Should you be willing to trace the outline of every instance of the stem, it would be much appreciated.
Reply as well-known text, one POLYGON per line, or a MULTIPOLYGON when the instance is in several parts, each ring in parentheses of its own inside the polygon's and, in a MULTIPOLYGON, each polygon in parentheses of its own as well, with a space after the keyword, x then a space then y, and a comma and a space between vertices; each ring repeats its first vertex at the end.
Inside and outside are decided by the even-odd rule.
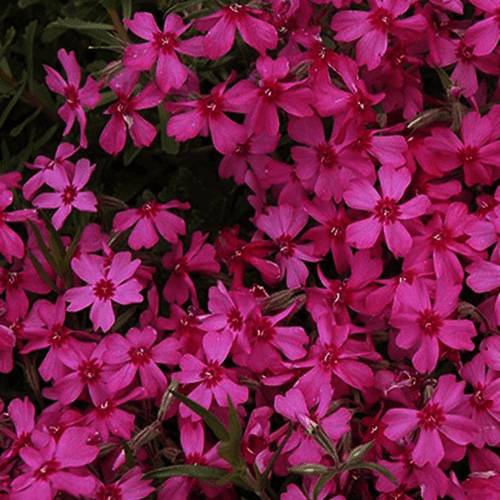
POLYGON ((114 8, 107 8, 107 11, 110 18, 116 30, 118 35, 126 42, 130 42, 130 38, 129 38, 128 34, 124 28, 122 22, 118 13, 116 9, 114 8))
MULTIPOLYGON (((56 122, 60 121, 60 117, 54 112, 51 109, 47 108, 43 102, 39 100, 37 96, 32 92, 28 90, 23 91, 23 96, 26 101, 35 107, 39 109, 47 116, 56 122)), ((7 83, 11 88, 16 88, 17 84, 16 80, 9 74, 2 70, 0 70, 0 79, 7 83)))

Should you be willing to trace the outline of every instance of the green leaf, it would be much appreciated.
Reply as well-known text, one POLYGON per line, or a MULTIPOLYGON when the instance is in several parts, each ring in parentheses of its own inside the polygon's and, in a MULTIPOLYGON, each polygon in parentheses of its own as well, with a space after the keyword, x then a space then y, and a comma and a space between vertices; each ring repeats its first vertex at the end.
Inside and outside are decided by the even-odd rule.
POLYGON ((32 221, 28 220, 28 223, 33 231, 36 240, 39 248, 46 260, 49 265, 56 271, 56 264, 52 255, 51 251, 45 242, 38 228, 32 221))
POLYGON ((113 325, 112 324, 111 330, 114 332, 118 331, 135 315, 137 311, 137 307, 136 306, 130 307, 132 306, 127 306, 127 307, 123 313, 119 316, 118 317, 113 325))
POLYGON ((41 0, 18 0, 18 7, 22 9, 24 9, 39 2, 41 0))
POLYGON ((310 463, 306 463, 298 466, 290 467, 288 472, 304 475, 322 475, 330 471, 327 467, 321 464, 310 463))
POLYGON ((132 16, 132 0, 123 0, 121 1, 122 7, 122 17, 125 19, 130 19, 132 16))
POLYGON ((0 117, 0 129, 2 128, 10 113, 19 100, 23 94, 27 83, 28 76, 25 70, 21 79, 18 83, 18 88, 13 97, 11 98, 0 117))
POLYGON ((129 166, 132 162, 137 156, 141 151, 141 148, 139 148, 132 144, 128 144, 125 148, 123 155, 123 162, 125 166, 129 166))
POLYGON ((166 153, 171 155, 175 155, 179 152, 180 144, 176 141, 174 137, 167 136, 166 130, 169 114, 164 110, 163 106, 159 105, 158 108, 160 123, 160 132, 161 144, 162 150, 166 153))
POLYGON ((214 467, 195 465, 173 465, 171 466, 165 467, 153 470, 144 475, 144 479, 165 479, 176 476, 193 477, 199 479, 209 480, 211 479, 216 480, 221 479, 228 475, 228 471, 214 467))
POLYGON ((370 462, 361 462, 345 468, 344 470, 349 470, 361 468, 364 469, 369 469, 374 470, 385 476, 388 479, 397 486, 398 482, 392 473, 386 468, 376 463, 370 462))
POLYGON ((114 26, 111 24, 92 22, 84 21, 80 19, 74 18, 67 18, 63 19, 59 19, 53 22, 48 26, 51 26, 72 29, 78 30, 89 31, 100 31, 105 30, 109 31, 114 30, 114 26))
POLYGON ((180 401, 201 417, 214 434, 220 441, 230 442, 230 436, 223 424, 218 418, 203 407, 197 403, 193 401, 187 397, 175 391, 171 391, 180 401))
POLYGON ((343 465, 349 465, 358 463, 362 461, 368 452, 374 445, 376 441, 370 441, 370 442, 362 444, 353 449, 345 460, 343 465))
POLYGON ((334 477, 336 473, 336 472, 332 471, 332 472, 327 473, 320 477, 314 488, 313 493, 313 500, 317 500, 321 491, 328 481, 334 477))
POLYGON ((0 60, 2 60, 6 51, 12 43, 14 39, 16 34, 16 29, 12 26, 8 28, 6 32, 6 36, 4 41, 0 48, 0 60))
POLYGON ((24 127, 30 123, 40 114, 41 110, 41 108, 39 108, 27 118, 20 124, 13 128, 9 133, 10 137, 16 137, 23 131, 24 127))
POLYGON ((268 477, 277 459, 281 453, 284 447, 291 436, 293 429, 292 421, 288 421, 288 427, 287 432, 283 440, 275 451, 262 475, 258 481, 258 489, 262 490, 264 487, 268 477))
POLYGON ((34 90, 34 73, 33 69, 34 51, 34 42, 37 25, 38 24, 37 20, 32 20, 28 25, 25 30, 24 36, 25 44, 26 60, 26 64, 28 75, 28 87, 31 92, 35 91, 34 90))
POLYGON ((50 278, 41 264, 29 249, 27 249, 26 252, 42 281, 54 291, 58 293, 62 293, 62 290, 60 290, 51 278, 50 278))
POLYGON ((224 459, 235 469, 245 469, 246 467, 245 462, 241 454, 240 448, 241 444, 241 435, 242 431, 240 419, 229 395, 228 396, 229 420, 229 427, 228 429, 230 438, 229 442, 224 442, 219 445, 218 450, 220 456, 224 459))

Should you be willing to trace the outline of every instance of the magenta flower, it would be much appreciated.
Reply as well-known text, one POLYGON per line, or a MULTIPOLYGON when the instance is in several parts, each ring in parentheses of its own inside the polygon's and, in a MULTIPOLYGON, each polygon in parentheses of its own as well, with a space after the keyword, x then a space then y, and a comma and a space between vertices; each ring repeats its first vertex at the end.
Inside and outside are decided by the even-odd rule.
POLYGON ((187 301, 189 297, 195 306, 199 307, 195 286, 190 276, 191 273, 195 272, 207 275, 216 274, 220 269, 220 265, 215 259, 215 250, 212 245, 204 243, 209 234, 204 235, 199 231, 193 233, 191 246, 184 256, 182 242, 175 243, 171 252, 165 254, 161 262, 165 268, 173 271, 164 287, 163 294, 165 298, 168 302, 180 304, 181 305, 187 301))
POLYGON ((181 356, 179 352, 179 342, 173 338, 168 338, 156 344, 157 332, 150 325, 141 330, 133 328, 124 336, 117 334, 108 335, 105 340, 106 350, 103 359, 115 372, 109 381, 108 386, 112 392, 116 392, 132 383, 138 372, 141 383, 141 387, 145 389, 147 397, 154 397, 164 392, 168 384, 165 375, 158 366, 158 363, 176 365, 179 361, 181 356))
POLYGON ((71 156, 76 152, 76 148, 71 144, 63 142, 57 148, 54 159, 52 160, 45 156, 37 156, 33 164, 25 163, 26 167, 33 169, 38 169, 39 171, 24 183, 22 190, 23 195, 27 200, 31 200, 35 193, 42 185, 46 183, 48 178, 52 176, 53 172, 61 169, 65 170, 68 175, 72 174, 74 170, 74 165, 66 159, 71 156))
POLYGON ((123 62, 124 66, 136 71, 147 71, 151 69, 156 61, 155 77, 157 85, 165 95, 172 89, 180 89, 187 79, 189 74, 189 69, 180 62, 176 52, 182 53, 194 56, 201 56, 203 52, 194 50, 193 44, 188 41, 179 40, 180 35, 188 29, 190 25, 184 25, 180 16, 172 13, 165 17, 163 31, 160 30, 152 14, 148 12, 136 12, 133 19, 125 19, 124 23, 136 36, 149 41, 145 43, 128 45, 124 53, 123 62))
POLYGON ((10 373, 14 367, 13 352, 17 340, 15 335, 13 331, 8 327, 0 324, 0 373, 10 373))
POLYGON ((29 219, 34 221, 37 217, 36 210, 30 209, 18 210, 9 213, 4 211, 8 206, 12 204, 14 198, 13 194, 10 190, 2 188, 0 184, 0 252, 11 264, 13 256, 20 259, 24 256, 25 249, 23 241, 19 235, 7 225, 7 223, 24 222, 29 219))
POLYGON ((463 393, 465 385, 463 381, 457 383, 454 375, 443 375, 438 379, 438 384, 430 399, 421 410, 405 408, 393 408, 386 413, 382 420, 387 426, 385 434, 389 439, 398 440, 408 439, 417 430, 417 443, 412 452, 412 458, 417 466, 421 467, 428 463, 433 466, 437 466, 446 455, 445 444, 452 447, 456 445, 463 449, 467 445, 473 441, 477 431, 475 423, 461 414, 467 399, 463 393))
POLYGON ((276 259, 281 271, 282 278, 286 275, 286 283, 288 288, 297 288, 304 286, 309 272, 303 261, 315 262, 321 260, 313 254, 312 244, 302 244, 295 240, 298 235, 308 222, 308 216, 302 208, 284 204, 282 204, 277 207, 269 207, 268 214, 260 214, 255 221, 256 226, 274 240, 278 251, 276 259))
MULTIPOLYGON (((181 372, 174 375, 181 384, 197 384, 196 388, 187 396, 191 399, 208 409, 214 398, 218 406, 227 408, 229 395, 235 406, 247 402, 249 392, 246 386, 239 385, 235 382, 236 378, 235 371, 221 366, 227 357, 231 348, 232 342, 231 336, 210 332, 203 337, 203 351, 206 362, 190 354, 185 354, 180 361, 181 372)), ((180 414, 183 418, 190 416, 194 421, 200 418, 184 405, 180 405, 180 414)))
POLYGON ((500 39, 500 26, 497 19, 498 11, 498 5, 496 1, 482 0, 473 0, 472 4, 477 8, 484 12, 487 16, 483 20, 476 22, 466 31, 464 40, 467 45, 473 48, 474 55, 479 56, 484 56, 492 53, 497 46, 500 39))
POLYGON ((213 87, 209 95, 195 100, 173 103, 165 103, 166 110, 175 114, 167 122, 167 135, 175 137, 177 141, 185 141, 198 135, 207 136, 210 130, 214 146, 221 154, 227 154, 233 151, 238 143, 244 140, 244 128, 229 118, 224 112, 241 112, 244 108, 239 105, 233 105, 229 95, 234 95, 234 89, 226 92, 227 85, 234 79, 234 74, 225 81, 213 87))
POLYGON ((47 184, 56 191, 53 193, 43 193, 37 196, 32 202, 35 207, 40 208, 48 208, 52 209, 57 208, 56 212, 52 217, 52 223, 56 229, 60 229, 73 208, 82 211, 97 212, 97 200, 94 194, 90 191, 83 191, 83 189, 88 182, 95 168, 87 159, 79 159, 75 166, 74 173, 70 179, 66 171, 62 169, 53 172, 53 175, 46 179, 47 184))
POLYGON ((60 351, 59 357, 62 362, 68 369, 62 377, 54 381, 53 387, 48 387, 43 390, 43 395, 48 398, 56 400, 65 405, 71 403, 80 397, 84 397, 88 393, 94 405, 98 405, 111 395, 104 372, 104 366, 102 358, 105 348, 104 344, 86 343, 80 342, 78 346, 74 349, 64 349, 60 351))
POLYGON ((74 427, 65 430, 57 442, 50 434, 45 445, 38 450, 30 446, 21 449, 20 455, 27 467, 27 471, 14 479, 11 484, 11 491, 8 497, 14 500, 31 500, 35 498, 42 500, 48 500, 54 498, 57 492, 63 491, 77 497, 82 496, 87 497, 91 496, 96 486, 96 480, 83 466, 90 464, 97 456, 100 449, 96 446, 87 444, 88 434, 84 428, 74 427))
POLYGON ((411 286, 402 282, 400 286, 398 296, 400 300, 400 305, 395 313, 391 318, 391 324, 400 330, 396 338, 396 344, 403 349, 410 349, 413 354, 412 361, 415 368, 422 373, 430 373, 437 367, 441 343, 455 350, 474 350, 474 344, 471 339, 477 334, 473 323, 469 320, 450 319, 458 307, 458 296, 462 287, 442 278, 437 284, 436 297, 432 305, 428 290, 420 281, 411 286))
POLYGON ((115 318, 112 302, 124 305, 141 302, 143 298, 139 292, 142 288, 138 281, 132 277, 141 263, 139 259, 131 260, 130 252, 121 252, 112 256, 109 269, 104 269, 103 262, 84 254, 78 259, 73 259, 71 264, 74 271, 78 277, 85 281, 88 285, 69 289, 64 295, 64 299, 71 304, 66 309, 71 312, 78 311, 92 305, 90 317, 96 330, 100 328, 106 333, 113 325, 115 318))
POLYGON ((199 30, 203 31, 210 30, 203 39, 203 44, 206 48, 206 55, 211 59, 218 59, 228 52, 234 43, 236 27, 238 29, 244 41, 249 45, 259 51, 261 55, 265 55, 267 49, 271 50, 275 48, 278 42, 278 35, 275 27, 257 17, 262 12, 258 10, 247 7, 235 3, 229 6, 226 6, 214 13, 206 17, 196 20, 194 23, 199 30))
POLYGON ((141 207, 137 209, 130 209, 116 214, 113 223, 113 232, 121 232, 135 225, 129 237, 128 242, 132 249, 137 250, 143 247, 148 249, 153 247, 159 240, 158 233, 167 241, 171 243, 176 243, 179 235, 185 235, 185 222, 180 217, 169 212, 168 209, 172 208, 188 210, 190 207, 189 203, 182 203, 176 200, 163 204, 157 202, 153 200, 146 203, 141 207))
POLYGON ((137 466, 127 471, 119 480, 109 484, 101 484, 97 486, 95 497, 98 500, 138 500, 146 498, 156 490, 150 484, 151 481, 142 479, 143 471, 137 466))
POLYGON ((364 249, 373 248, 381 232, 383 232, 389 250, 397 257, 404 257, 408 252, 412 244, 412 238, 401 221, 415 218, 425 214, 431 202, 426 195, 419 195, 406 203, 398 204, 405 192, 411 181, 411 174, 405 167, 395 171, 392 167, 380 167, 378 174, 382 195, 382 197, 369 182, 361 179, 352 181, 351 186, 344 194, 344 199, 350 207, 360 210, 370 211, 373 215, 367 219, 355 222, 348 226, 346 232, 346 240, 357 248, 364 249))
POLYGON ((490 185, 496 177, 496 172, 500 165, 500 143, 494 135, 494 120, 488 115, 482 117, 477 111, 469 112, 463 119, 460 128, 461 140, 449 129, 442 127, 435 127, 432 131, 432 136, 425 140, 425 144, 433 154, 432 162, 437 163, 439 171, 444 174, 462 166, 465 182, 469 187, 477 183, 490 185))
POLYGON ((314 96, 310 89, 303 86, 303 81, 282 82, 288 76, 290 69, 290 63, 284 56, 274 60, 267 56, 258 59, 256 63, 257 70, 261 78, 257 86, 248 80, 239 81, 231 90, 231 102, 247 112, 246 122, 250 130, 256 134, 264 132, 273 137, 277 135, 279 130, 279 124, 278 107, 291 115, 301 117, 314 115, 310 105, 314 102, 314 96))
POLYGON ((350 10, 344 10, 336 13, 333 17, 331 23, 331 28, 339 33, 334 38, 339 41, 348 42, 360 39, 356 46, 357 62, 360 66, 366 64, 369 69, 375 69, 380 63, 381 58, 387 50, 389 34, 408 38, 424 32, 425 26, 425 20, 422 15, 415 15, 401 20, 395 19, 407 11, 412 4, 406 0, 376 0, 370 4, 372 11, 350 10))
POLYGON ((135 111, 156 106, 162 102, 164 95, 153 83, 146 85, 138 95, 131 97, 139 78, 139 72, 131 70, 126 68, 109 82, 109 85, 118 98, 118 102, 109 107, 104 113, 112 115, 102 132, 98 143, 107 153, 116 155, 125 147, 127 127, 136 147, 149 146, 156 136, 157 132, 154 126, 135 111))
POLYGON ((63 95, 66 99, 66 103, 59 109, 58 114, 66 124, 66 127, 63 134, 65 136, 70 132, 76 119, 80 125, 80 147, 87 148, 87 139, 85 134, 86 122, 86 116, 83 107, 94 109, 100 101, 101 97, 99 93, 99 84, 90 77, 88 77, 84 86, 80 90, 81 71, 76 59, 74 51, 72 51, 68 54, 63 48, 58 51, 58 57, 62 64, 68 79, 68 83, 63 79, 61 75, 52 68, 44 64, 44 68, 48 74, 46 78, 46 85, 54 92, 63 95))

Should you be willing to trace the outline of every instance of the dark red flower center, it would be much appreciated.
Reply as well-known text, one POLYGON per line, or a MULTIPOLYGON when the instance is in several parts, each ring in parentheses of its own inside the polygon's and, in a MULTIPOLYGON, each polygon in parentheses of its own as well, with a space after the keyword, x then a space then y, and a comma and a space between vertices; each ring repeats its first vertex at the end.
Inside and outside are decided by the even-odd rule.
POLYGON ((276 82, 266 80, 261 82, 260 83, 259 96, 267 103, 271 104, 276 103, 279 99, 281 95, 282 91, 281 85, 277 82, 276 82))
POLYGON ((461 39, 457 46, 455 53, 456 57, 463 62, 467 63, 471 63, 473 61, 477 59, 477 58, 478 57, 473 54, 473 47, 467 46, 463 41, 461 39))
POLYGON ((431 337, 434 337, 438 335, 443 325, 443 322, 441 318, 437 313, 430 309, 426 309, 420 312, 417 318, 417 323, 423 333, 431 337))
POLYGON ((61 324, 57 324, 52 326, 49 335, 49 341, 52 347, 56 349, 67 343, 70 339, 69 330, 61 324))
POLYGON ((104 485, 100 486, 96 494, 96 500, 122 500, 122 489, 116 485, 113 484, 109 485, 104 485))
POLYGON ((243 318, 239 310, 233 307, 234 308, 231 308, 227 315, 227 322, 230 328, 234 331, 241 331, 243 327, 243 318))
POLYGON ((267 317, 258 317, 251 320, 249 329, 251 336, 255 338, 258 341, 269 341, 273 339, 276 333, 275 329, 267 317))
POLYGON ((387 196, 377 202, 374 209, 374 217, 379 220, 383 224, 391 224, 395 223, 398 218, 401 214, 401 210, 397 203, 398 202, 394 199, 387 196))
POLYGON ((11 290, 17 289, 20 287, 22 280, 22 274, 18 272, 8 271, 6 269, 2 269, 0 275, 0 285, 4 288, 11 290))
POLYGON ((94 286, 93 291, 95 296, 100 300, 108 300, 112 298, 115 294, 116 290, 116 286, 112 281, 108 279, 102 278, 94 286))
POLYGON ((203 380, 205 385, 209 388, 211 388, 219 384, 223 377, 222 369, 218 363, 213 361, 209 361, 208 365, 200 372, 200 376, 203 380))
POLYGON ((325 348, 320 357, 320 362, 322 367, 331 369, 335 368, 340 358, 340 354, 339 350, 336 346, 327 344, 325 348))
POLYGON ((494 405, 494 401, 490 399, 485 399, 483 393, 484 388, 483 384, 479 383, 475 385, 475 393, 471 396, 470 400, 472 405, 476 410, 476 411, 483 412, 489 409, 494 405))
POLYGON ((148 218, 150 219, 155 217, 158 213, 160 209, 159 210, 158 204, 157 202, 153 200, 146 203, 139 208, 137 210, 137 215, 138 215, 142 218, 148 218))
POLYGON ((429 402, 417 415, 418 420, 418 424, 423 427, 424 430, 432 430, 440 426, 446 419, 443 409, 439 403, 433 402, 429 402))
POLYGON ((249 142, 248 140, 243 143, 237 145, 235 149, 235 154, 238 156, 246 158, 249 155, 250 151, 250 147, 249 142))
POLYGON ((452 234, 450 229, 443 227, 438 231, 431 236, 429 242, 432 250, 439 251, 443 251, 447 249, 449 244, 452 240, 452 234))
POLYGON ((327 144, 321 144, 316 147, 316 157, 318 162, 326 169, 330 169, 338 165, 338 156, 336 152, 331 145, 327 144))
POLYGON ((391 13, 384 8, 383 7, 379 7, 369 14, 368 19, 373 27, 377 30, 382 32, 387 33, 392 24, 394 17, 391 13))
POLYGON ((287 258, 291 258, 295 253, 295 249, 292 236, 286 234, 281 236, 277 240, 279 247, 279 253, 287 258))
POLYGON ((37 480, 42 481, 47 481, 49 477, 60 470, 61 463, 54 459, 53 459, 46 462, 38 469, 34 472, 34 476, 37 480))
POLYGON ((61 194, 61 199, 63 203, 63 204, 68 205, 72 204, 76 198, 78 191, 78 190, 74 185, 70 184, 71 185, 66 186, 61 194))
POLYGON ((197 106, 202 118, 206 119, 209 117, 215 117, 220 116, 225 105, 225 100, 221 95, 215 94, 205 98, 201 99, 197 102, 197 106))
POLYGON ((345 222, 339 219, 334 219, 329 223, 330 228, 329 233, 330 233, 330 237, 338 243, 343 243, 345 240, 345 230, 346 226, 345 222))
POLYGON ((175 49, 179 46, 179 42, 177 40, 177 35, 171 32, 163 33, 157 33, 159 32, 153 34, 154 40, 154 47, 159 50, 163 53, 169 53, 169 54, 173 53, 175 49))
POLYGON ((109 415, 113 413, 116 407, 116 406, 113 400, 108 399, 106 400, 96 407, 95 411, 98 418, 103 419, 109 417, 109 415))
POLYGON ((151 352, 149 348, 143 347, 132 347, 128 352, 132 363, 138 366, 144 365, 149 363, 151 359, 151 352))
POLYGON ((458 154, 459 156, 460 161, 464 164, 470 164, 478 160, 479 156, 478 149, 476 146, 470 146, 468 145, 459 150, 458 154))
POLYGON ((65 88, 64 93, 65 97, 67 98, 67 102, 69 106, 73 109, 77 108, 80 104, 80 100, 78 95, 78 91, 73 85, 69 85, 65 88))
POLYGON ((102 365, 96 358, 91 358, 90 360, 86 360, 79 366, 77 370, 79 378, 82 382, 90 384, 94 383, 100 379, 102 370, 102 365))

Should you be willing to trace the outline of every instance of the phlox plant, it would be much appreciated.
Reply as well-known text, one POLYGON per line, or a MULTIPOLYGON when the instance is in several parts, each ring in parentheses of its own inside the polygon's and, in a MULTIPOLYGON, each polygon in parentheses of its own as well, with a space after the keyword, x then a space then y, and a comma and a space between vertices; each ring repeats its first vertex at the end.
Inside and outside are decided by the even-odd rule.
MULTIPOLYGON (((34 17, 24 31, 21 51, 14 25, 0 42, 0 82, 11 99, 0 108, 0 124, 17 122, 1 145, 3 157, 0 181, 0 499, 154 500, 494 500, 500 498, 500 95, 500 0, 384 0, 140 1, 91 1, 41 7, 36 0, 20 0, 12 11, 34 17), (35 39, 58 48, 45 60, 35 56, 35 39), (16 55, 25 50, 27 64, 19 82, 15 81, 16 55), (47 23, 40 33, 37 15, 47 23)), ((0 22, 15 17, 8 10, 0 22)))

